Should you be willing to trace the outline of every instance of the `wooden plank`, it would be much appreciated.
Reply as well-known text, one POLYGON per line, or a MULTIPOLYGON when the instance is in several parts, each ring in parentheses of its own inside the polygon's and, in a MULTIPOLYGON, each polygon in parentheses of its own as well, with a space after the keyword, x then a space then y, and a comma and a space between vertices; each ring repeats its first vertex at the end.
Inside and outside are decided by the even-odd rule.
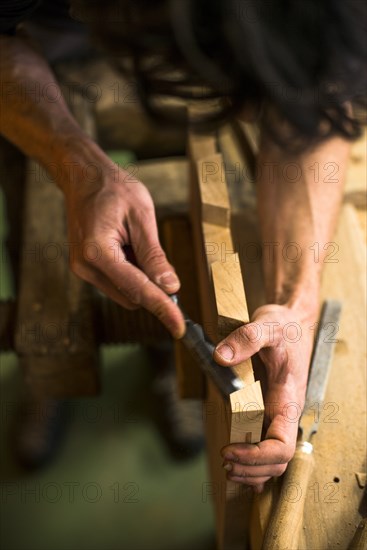
MULTIPOLYGON (((226 480, 226 476, 221 464, 220 449, 231 441, 254 441, 260 436, 262 423, 263 405, 259 384, 255 384, 251 361, 246 364, 238 367, 238 373, 246 383, 245 388, 235 395, 231 402, 225 402, 215 386, 209 382, 205 406, 207 411, 204 417, 208 443, 208 457, 212 483, 216 517, 217 542, 218 548, 233 549, 244 549, 246 539, 247 521, 250 504, 250 492, 238 484, 226 480), (250 417, 246 408, 250 402, 256 403, 254 416, 249 423, 250 417)), ((192 221, 195 233, 195 244, 198 266, 202 313, 204 328, 215 343, 223 337, 224 319, 231 320, 227 324, 230 333, 237 315, 242 320, 247 320, 247 308, 239 312, 231 309, 229 304, 242 285, 241 299, 244 298, 242 278, 238 262, 232 273, 233 263, 236 259, 229 226, 212 223, 213 217, 209 222, 203 219, 206 210, 202 208, 201 197, 205 197, 205 185, 200 154, 205 153, 204 159, 213 158, 214 141, 210 137, 206 145, 203 136, 190 135, 189 144, 193 164, 192 177, 192 221), (234 282, 232 297, 227 304, 230 293, 221 290, 221 273, 227 269, 219 264, 228 265, 227 273, 234 282), (221 331, 218 331, 218 316, 216 296, 218 300, 221 319, 221 331)), ((221 177, 216 183, 220 186, 226 186, 225 179, 221 177)), ((225 194, 218 193, 222 198, 225 194)), ((217 162, 221 162, 217 155, 217 162)))
POLYGON ((365 314, 366 294, 366 254, 355 210, 347 204, 342 211, 334 240, 339 248, 336 263, 326 263, 322 282, 322 299, 333 298, 341 300, 343 305, 342 317, 337 337, 336 351, 323 409, 320 413, 320 424, 314 447, 316 466, 310 481, 308 499, 306 503, 304 516, 305 540, 301 548, 347 548, 361 517, 358 510, 363 493, 357 482, 355 472, 366 472, 366 398, 367 392, 365 367, 366 363, 366 318, 365 314), (315 516, 319 520, 315 526, 315 516))
MULTIPOLYGON (((217 337, 219 341, 224 338, 230 333, 249 321, 249 317, 246 300, 238 254, 235 254, 224 261, 216 261, 211 264, 211 270, 217 313, 217 337)), ((253 384, 254 380, 254 376, 251 359, 232 367, 239 377, 248 384, 253 384)))
POLYGON ((224 334, 228 334, 245 323, 249 322, 249 318, 243 284, 240 264, 238 254, 234 254, 231 258, 224 261, 216 261, 211 264, 211 269, 217 309, 218 321, 219 337, 222 338, 224 334))
POLYGON ((230 199, 232 216, 234 212, 242 210, 244 208, 248 208, 249 204, 255 205, 255 195, 254 188, 256 160, 252 155, 250 161, 244 156, 243 149, 239 144, 234 131, 232 125, 228 124, 221 128, 218 133, 218 139, 219 149, 223 156, 224 161, 223 172, 225 173, 230 199))
POLYGON ((188 155, 191 162, 196 162, 203 158, 213 155, 217 154, 217 142, 216 137, 214 133, 208 134, 203 135, 190 132, 188 136, 188 155))
POLYGON ((213 224, 225 227, 229 227, 230 215, 230 210, 228 190, 223 179, 223 160, 221 154, 213 154, 197 160, 197 169, 199 172, 199 181, 203 185, 199 185, 202 214, 202 221, 213 224))
POLYGON ((261 435, 264 406, 261 389, 260 382, 256 381, 255 383, 250 384, 244 388, 235 392, 230 395, 231 416, 230 433, 230 443, 238 443, 242 442, 251 443, 255 443, 261 440, 261 435))

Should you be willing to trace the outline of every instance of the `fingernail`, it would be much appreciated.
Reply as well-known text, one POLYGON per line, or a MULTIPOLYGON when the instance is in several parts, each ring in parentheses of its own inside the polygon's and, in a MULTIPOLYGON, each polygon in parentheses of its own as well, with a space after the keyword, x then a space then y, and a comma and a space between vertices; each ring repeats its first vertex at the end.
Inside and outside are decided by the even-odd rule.
POLYGON ((233 359, 234 355, 234 351, 230 346, 226 344, 223 344, 216 348, 216 352, 224 359, 227 361, 229 361, 233 359))
POLYGON ((185 332, 185 326, 184 326, 181 328, 175 329, 172 334, 173 338, 178 340, 182 338, 184 336, 185 332))
POLYGON ((157 278, 157 284, 170 288, 177 287, 177 286, 179 282, 177 276, 172 272, 165 272, 157 278))
POLYGON ((225 469, 227 471, 231 471, 233 469, 233 465, 232 464, 228 462, 224 462, 222 465, 223 469, 225 469))

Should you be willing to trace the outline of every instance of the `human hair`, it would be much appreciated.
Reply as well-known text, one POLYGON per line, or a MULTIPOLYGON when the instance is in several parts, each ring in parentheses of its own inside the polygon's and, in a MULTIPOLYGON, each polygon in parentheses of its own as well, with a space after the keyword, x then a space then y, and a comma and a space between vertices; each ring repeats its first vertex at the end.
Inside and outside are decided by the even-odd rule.
POLYGON ((73 0, 72 15, 89 23, 93 33, 123 71, 135 77, 142 103, 150 115, 160 120, 167 120, 168 116, 155 99, 166 96, 206 101, 220 97, 219 108, 207 113, 199 123, 209 125, 223 122, 250 103, 270 105, 277 116, 269 118, 269 131, 274 138, 282 139, 271 119, 284 120, 292 130, 287 139, 300 138, 303 143, 310 143, 336 134, 352 140, 360 135, 363 118, 367 80, 366 59, 366 2, 358 0, 73 0), (351 115, 350 102, 354 107, 351 115))

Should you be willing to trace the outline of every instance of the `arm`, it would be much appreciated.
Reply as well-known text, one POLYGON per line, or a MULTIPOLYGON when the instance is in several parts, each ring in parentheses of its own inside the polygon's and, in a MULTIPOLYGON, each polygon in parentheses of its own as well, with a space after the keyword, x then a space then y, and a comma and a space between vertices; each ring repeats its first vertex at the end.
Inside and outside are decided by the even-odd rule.
POLYGON ((326 254, 330 251, 325 244, 331 241, 341 200, 343 184, 350 145, 340 138, 333 138, 312 150, 296 156, 289 155, 274 144, 263 140, 259 156, 258 207, 263 245, 263 257, 267 304, 257 309, 248 325, 240 328, 217 346, 216 360, 223 365, 235 365, 258 352, 266 368, 267 380, 267 391, 265 396, 266 430, 264 441, 256 445, 243 444, 231 445, 223 449, 224 465, 230 479, 253 486, 256 491, 261 491, 265 482, 271 477, 282 475, 294 453, 298 429, 298 420, 304 404, 314 333, 314 326, 318 313, 321 270, 326 254), (233 357, 226 360, 222 344, 229 344, 228 359, 232 353, 233 357), (331 182, 324 176, 331 173, 330 168, 336 170, 331 182), (292 323, 285 331, 286 323, 292 323), (289 403, 297 403, 289 408, 289 403))
POLYGON ((1 132, 27 155, 36 159, 47 169, 65 195, 69 241, 77 244, 71 262, 71 267, 75 273, 94 285, 122 306, 132 309, 141 306, 149 310, 163 322, 174 336, 181 336, 184 329, 184 322, 178 309, 167 296, 166 292, 176 292, 180 285, 173 268, 167 261, 158 239, 153 202, 145 186, 123 170, 116 167, 103 151, 83 132, 68 110, 54 75, 45 60, 28 42, 26 38, 2 35, 0 39, 0 71, 2 83, 1 104, 1 132), (97 243, 102 253, 96 261, 88 261, 82 253, 83 245, 90 241, 97 243), (128 244, 132 246, 140 268, 128 263, 120 247, 128 244), (93 165, 94 177, 85 169, 93 165))

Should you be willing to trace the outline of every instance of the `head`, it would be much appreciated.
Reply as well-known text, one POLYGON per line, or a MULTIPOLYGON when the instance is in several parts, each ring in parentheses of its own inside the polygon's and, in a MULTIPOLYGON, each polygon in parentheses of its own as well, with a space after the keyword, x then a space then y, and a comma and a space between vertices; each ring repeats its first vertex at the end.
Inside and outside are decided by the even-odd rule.
POLYGON ((168 116, 156 100, 165 96, 196 99, 204 102, 218 97, 220 108, 215 109, 205 116, 204 124, 220 123, 252 104, 265 104, 276 116, 269 117, 268 130, 275 139, 280 138, 277 128, 278 119, 286 121, 291 131, 288 136, 308 143, 337 134, 351 140, 360 134, 361 118, 359 105, 363 103, 367 80, 366 60, 367 54, 365 37, 366 3, 360 0, 106 0, 73 0, 73 14, 89 24, 94 35, 123 71, 133 75, 137 82, 142 103, 151 115, 162 120, 167 120, 168 116), (349 104, 355 104, 353 117, 349 104))

